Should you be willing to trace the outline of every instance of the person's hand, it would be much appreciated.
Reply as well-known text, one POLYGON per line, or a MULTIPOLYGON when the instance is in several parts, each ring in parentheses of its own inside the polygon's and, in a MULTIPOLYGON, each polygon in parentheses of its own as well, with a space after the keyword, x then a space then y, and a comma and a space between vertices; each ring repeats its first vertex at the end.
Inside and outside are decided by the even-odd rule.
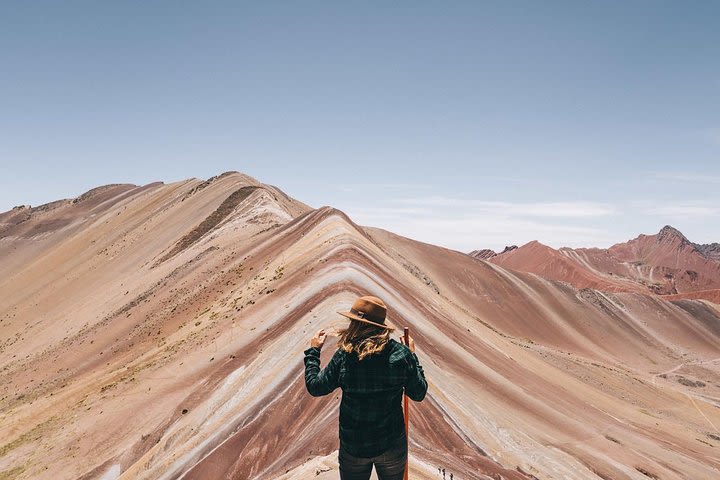
POLYGON ((324 330, 325 329, 320 329, 311 340, 310 343, 311 347, 315 347, 321 349, 324 344, 326 338, 326 334, 324 330))
MULTIPOLYGON (((412 337, 410 335, 409 338, 409 348, 411 352, 414 352, 414 341, 412 337)), ((405 345, 405 342, 404 335, 400 337, 402 345, 405 345)))

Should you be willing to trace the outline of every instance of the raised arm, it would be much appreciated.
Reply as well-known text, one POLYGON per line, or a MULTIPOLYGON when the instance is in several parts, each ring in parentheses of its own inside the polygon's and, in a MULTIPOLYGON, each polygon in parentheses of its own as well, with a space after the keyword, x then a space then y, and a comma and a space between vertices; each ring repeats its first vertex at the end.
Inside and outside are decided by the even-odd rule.
POLYGON ((338 387, 340 364, 342 354, 342 350, 337 350, 326 367, 321 372, 320 367, 320 348, 316 347, 311 347, 304 351, 305 377, 306 388, 311 395, 316 397, 328 394, 338 387))

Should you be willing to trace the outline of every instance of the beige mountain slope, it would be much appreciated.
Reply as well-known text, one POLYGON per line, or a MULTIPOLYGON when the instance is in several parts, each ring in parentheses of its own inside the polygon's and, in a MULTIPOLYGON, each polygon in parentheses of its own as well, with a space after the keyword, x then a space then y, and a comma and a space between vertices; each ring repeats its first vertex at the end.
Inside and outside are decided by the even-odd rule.
POLYGON ((690 242, 682 233, 670 226, 665 226, 656 235, 641 235, 630 241, 614 245, 608 249, 592 248, 565 248, 555 249, 534 241, 520 247, 497 254, 489 250, 473 251, 470 255, 510 269, 533 273, 549 279, 568 282, 578 288, 593 288, 608 292, 624 292, 653 293, 663 295, 675 295, 670 298, 703 298, 716 302, 720 292, 720 264, 717 253, 720 248, 718 244, 700 245, 690 242))
MULTIPOLYGON (((387 302, 389 322, 398 328, 410 326, 430 386, 424 402, 411 404, 410 478, 435 479, 440 465, 459 479, 648 479, 712 479, 720 476, 720 312, 717 305, 701 300, 668 300, 642 293, 604 293, 509 270, 450 250, 408 239, 380 229, 355 225, 343 212, 329 207, 314 209, 235 171, 204 181, 193 179, 167 184, 107 186, 39 209, 17 208, 0 216, 0 478, 204 479, 337 478, 339 390, 323 398, 311 398, 304 389, 302 353, 316 329, 343 326, 347 320, 335 313, 361 294, 375 294, 387 302)), ((322 350, 323 365, 332 354, 333 341, 322 350)))

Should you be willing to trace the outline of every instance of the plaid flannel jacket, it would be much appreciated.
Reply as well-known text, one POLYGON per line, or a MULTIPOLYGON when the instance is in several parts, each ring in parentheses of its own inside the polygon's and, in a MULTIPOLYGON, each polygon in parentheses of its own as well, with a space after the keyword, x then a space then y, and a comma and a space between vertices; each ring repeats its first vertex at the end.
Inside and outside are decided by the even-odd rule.
POLYGON ((340 446, 355 457, 372 457, 380 454, 405 439, 404 421, 401 402, 403 391, 414 401, 421 401, 425 396, 428 386, 417 356, 401 343, 391 339, 382 351, 359 361, 356 353, 347 353, 340 349, 336 351, 326 367, 320 371, 320 349, 312 346, 304 351, 305 377, 306 388, 312 396, 327 395, 339 386, 343 391, 339 415, 339 430, 340 446))

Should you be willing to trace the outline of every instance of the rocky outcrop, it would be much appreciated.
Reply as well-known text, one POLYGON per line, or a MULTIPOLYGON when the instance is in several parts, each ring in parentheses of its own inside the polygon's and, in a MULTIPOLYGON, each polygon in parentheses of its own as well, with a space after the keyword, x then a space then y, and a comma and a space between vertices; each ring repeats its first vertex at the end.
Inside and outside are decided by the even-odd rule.
POLYGON ((720 262, 720 243, 712 243, 710 244, 694 244, 695 248, 704 256, 709 259, 720 262))
POLYGON ((477 258, 482 260, 486 260, 493 257, 497 255, 497 253, 492 250, 488 249, 483 249, 481 250, 475 250, 469 253, 468 255, 474 258, 477 258))
POLYGON ((475 250, 469 253, 468 255, 474 258, 477 258, 483 260, 488 260, 498 255, 502 255, 506 253, 510 252, 518 248, 515 244, 504 248, 502 252, 497 253, 490 249, 475 250))

